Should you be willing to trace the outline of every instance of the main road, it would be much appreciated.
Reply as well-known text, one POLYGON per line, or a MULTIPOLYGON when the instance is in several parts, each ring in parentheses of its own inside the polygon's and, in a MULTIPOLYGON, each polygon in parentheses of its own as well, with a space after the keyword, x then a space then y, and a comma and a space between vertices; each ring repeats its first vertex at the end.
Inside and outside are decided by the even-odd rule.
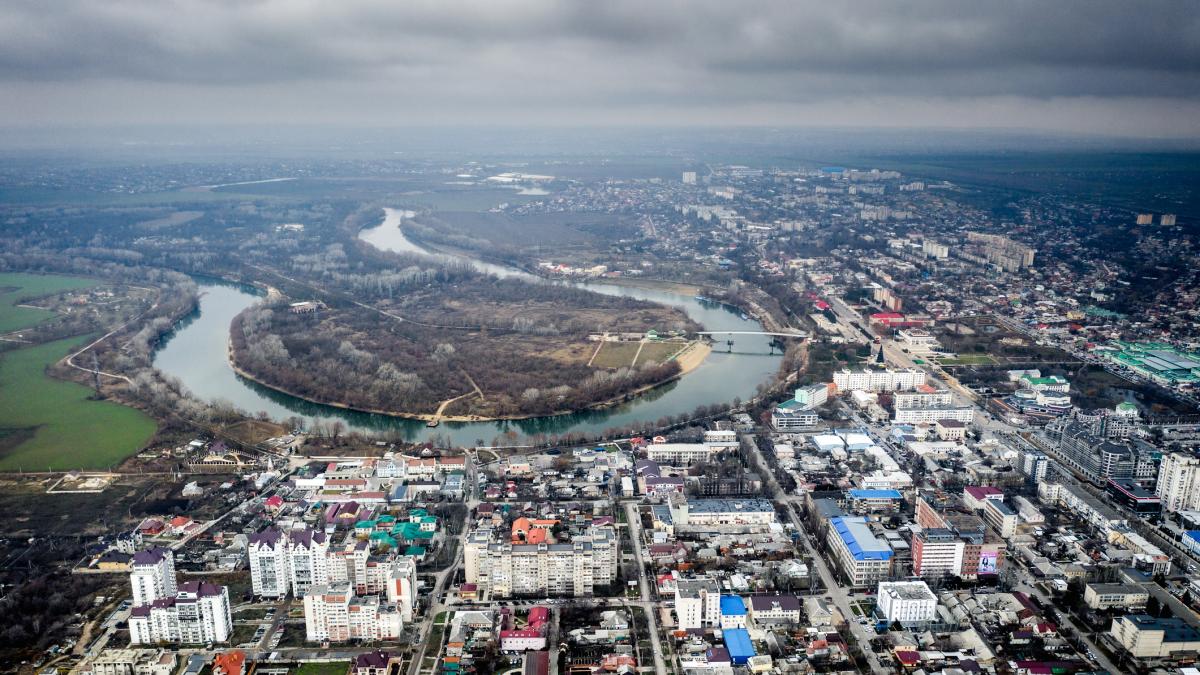
MULTIPOLYGON (((855 620, 856 614, 851 610, 849 601, 850 597, 846 588, 839 583, 821 555, 810 539, 804 523, 796 514, 795 509, 802 499, 799 495, 785 493, 774 476, 774 471, 764 470, 777 502, 785 503, 787 512, 799 536, 806 552, 813 561, 822 580, 826 594, 834 603, 844 617, 852 635, 857 639, 867 660, 871 672, 881 674, 893 672, 888 668, 884 667, 871 647, 871 640, 877 635, 867 632, 867 628, 855 620)), ((749 446, 751 452, 759 466, 769 467, 758 447, 755 434, 744 434, 742 446, 749 446)))
POLYGON ((642 543, 641 520, 636 509, 636 503, 628 500, 624 505, 638 571, 639 591, 641 604, 647 616, 648 628, 652 643, 656 675, 666 675, 667 669, 660 640, 657 616, 657 605, 653 602, 642 551, 642 543))

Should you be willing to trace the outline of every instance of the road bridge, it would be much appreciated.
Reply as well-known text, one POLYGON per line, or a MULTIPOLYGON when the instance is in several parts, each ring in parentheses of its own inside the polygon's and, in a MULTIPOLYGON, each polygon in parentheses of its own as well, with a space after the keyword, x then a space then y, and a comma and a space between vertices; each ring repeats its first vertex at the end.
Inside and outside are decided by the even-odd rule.
POLYGON ((802 332, 792 333, 777 332, 757 331, 699 331, 694 334, 699 335, 706 335, 710 336, 717 335, 753 335, 798 338, 806 338, 808 335, 802 332))

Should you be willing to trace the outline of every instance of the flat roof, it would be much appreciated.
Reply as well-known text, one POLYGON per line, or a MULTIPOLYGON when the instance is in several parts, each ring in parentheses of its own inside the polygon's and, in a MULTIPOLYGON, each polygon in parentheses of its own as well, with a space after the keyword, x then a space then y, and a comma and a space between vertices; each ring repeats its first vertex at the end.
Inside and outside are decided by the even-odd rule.
POLYGON ((747 611, 745 604, 741 597, 729 595, 722 595, 720 599, 720 610, 722 615, 731 616, 738 616, 745 615, 747 611))
POLYGON ((898 500, 902 498, 901 494, 898 490, 892 489, 852 489, 848 491, 849 496, 854 499, 891 499, 898 500))
POLYGON ((763 499, 697 499, 688 501, 688 510, 690 514, 705 513, 748 512, 774 512, 774 507, 770 501, 763 499))
POLYGON ((892 550, 886 542, 878 539, 866 524, 865 518, 859 517, 839 517, 831 519, 831 523, 852 555, 855 560, 891 560, 892 550))

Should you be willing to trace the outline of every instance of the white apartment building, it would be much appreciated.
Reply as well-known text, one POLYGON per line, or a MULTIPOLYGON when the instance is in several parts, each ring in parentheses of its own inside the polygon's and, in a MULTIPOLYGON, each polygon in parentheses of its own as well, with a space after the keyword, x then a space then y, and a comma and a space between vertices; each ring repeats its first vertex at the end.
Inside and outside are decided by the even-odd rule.
POLYGON ((285 532, 275 528, 269 528, 262 532, 249 536, 248 549, 253 594, 264 597, 286 597, 290 591, 300 598, 314 585, 329 584, 329 548, 327 535, 321 531, 298 529, 285 532))
POLYGON ((953 396, 951 391, 944 390, 896 392, 893 396, 894 407, 898 409, 923 408, 944 408, 953 406, 953 396))
POLYGON ((966 406, 962 407, 945 407, 895 408, 893 422, 897 424, 931 424, 940 420, 955 420, 967 424, 973 422, 973 408, 966 406))
POLYGON ((400 610, 394 606, 381 604, 379 596, 356 597, 347 582, 334 585, 319 585, 312 587, 304 597, 304 609, 306 632, 306 639, 311 642, 344 642, 354 640, 385 640, 399 637, 403 622, 400 610))
POLYGON ((404 623, 413 622, 416 590, 416 563, 411 557, 399 557, 393 561, 386 589, 386 595, 388 602, 396 606, 404 623))
POLYGON ((912 390, 926 383, 926 373, 920 369, 882 370, 873 370, 867 369, 852 371, 847 369, 833 373, 833 381, 839 391, 861 390, 872 391, 891 391, 912 390))
POLYGON ((762 499, 723 498, 703 499, 689 499, 680 494, 671 498, 670 507, 672 519, 677 527, 732 527, 749 528, 757 530, 766 529, 777 520, 774 506, 770 501, 762 499))
POLYGON ((696 579, 680 579, 677 583, 675 595, 675 608, 679 630, 720 627, 720 588, 716 581, 706 578, 696 579))
POLYGON ((569 543, 514 544, 509 542, 493 543, 490 531, 479 530, 471 534, 464 549, 464 568, 466 583, 476 583, 482 598, 501 598, 516 595, 551 595, 588 596, 593 594, 595 587, 609 584, 615 581, 619 551, 615 531, 609 526, 589 527, 586 535, 577 537, 569 543))
POLYGON ((1162 456, 1155 491, 1161 499, 1163 509, 1172 512, 1183 510, 1200 510, 1200 458, 1177 453, 1162 456))
POLYGON ((651 461, 676 466, 684 466, 707 459, 719 449, 703 443, 652 443, 647 446, 647 456, 651 461))
POLYGON ((130 639, 132 645, 161 643, 202 644, 228 641, 233 629, 227 587, 203 582, 186 582, 179 585, 176 594, 171 597, 159 598, 150 604, 133 607, 129 621, 130 639))
POLYGON ((937 599, 924 581, 905 581, 901 582, 882 582, 878 585, 877 604, 880 612, 885 619, 890 622, 898 621, 902 624, 924 623, 932 621, 936 618, 937 599))
POLYGON ((1002 501, 990 499, 984 499, 982 506, 982 514, 985 521, 1005 539, 1011 539, 1016 533, 1016 528, 1019 518, 1018 513, 1002 501))
POLYGON ((132 606, 137 607, 148 605, 161 598, 174 597, 177 591, 173 552, 163 547, 157 547, 135 553, 130 562, 130 578, 132 590, 132 606))

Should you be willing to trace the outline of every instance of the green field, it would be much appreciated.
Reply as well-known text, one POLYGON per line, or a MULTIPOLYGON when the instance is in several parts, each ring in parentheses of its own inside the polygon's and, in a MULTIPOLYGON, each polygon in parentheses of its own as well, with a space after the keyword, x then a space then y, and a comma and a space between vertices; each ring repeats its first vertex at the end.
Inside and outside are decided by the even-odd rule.
POLYGON ((939 365, 946 366, 985 365, 995 365, 997 362, 993 357, 987 354, 962 354, 954 358, 938 359, 939 365))
POLYGON ((0 273, 0 333, 6 333, 35 325, 53 315, 51 311, 34 308, 16 306, 20 301, 69 290, 90 287, 96 285, 97 281, 80 278, 17 273, 0 273))
POLYGON ((350 663, 343 661, 325 663, 309 662, 300 664, 296 669, 292 670, 290 675, 344 675, 348 672, 350 663))
POLYGON ((45 372, 46 367, 63 357, 86 338, 77 337, 9 351, 0 356, 0 471, 33 471, 108 468, 140 450, 156 430, 155 422, 140 411, 113 402, 88 400, 92 390, 79 384, 52 379, 45 372))

